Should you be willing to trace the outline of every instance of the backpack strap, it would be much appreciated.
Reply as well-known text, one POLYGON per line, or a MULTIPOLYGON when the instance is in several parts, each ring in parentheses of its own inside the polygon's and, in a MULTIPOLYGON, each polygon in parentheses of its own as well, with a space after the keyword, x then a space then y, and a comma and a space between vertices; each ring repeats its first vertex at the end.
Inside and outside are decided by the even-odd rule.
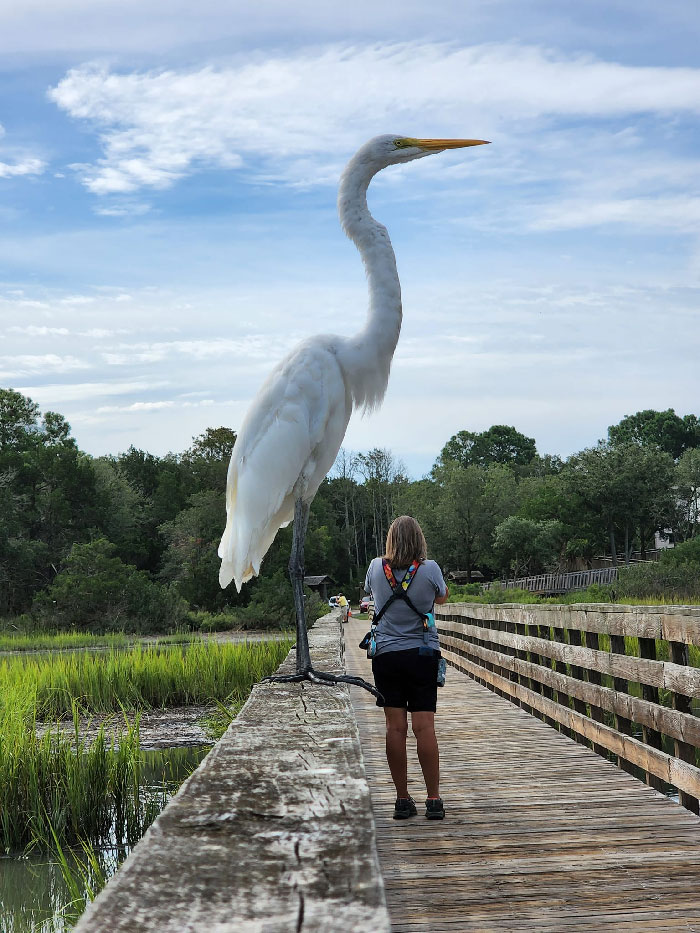
POLYGON ((400 583, 397 583, 393 572, 386 558, 382 558, 382 566, 387 581, 392 589, 392 593, 372 621, 372 625, 376 627, 387 609, 396 599, 402 599, 422 619, 424 631, 428 630, 429 624, 428 615, 419 611, 410 599, 407 592, 420 564, 418 560, 413 561, 404 575, 400 583))

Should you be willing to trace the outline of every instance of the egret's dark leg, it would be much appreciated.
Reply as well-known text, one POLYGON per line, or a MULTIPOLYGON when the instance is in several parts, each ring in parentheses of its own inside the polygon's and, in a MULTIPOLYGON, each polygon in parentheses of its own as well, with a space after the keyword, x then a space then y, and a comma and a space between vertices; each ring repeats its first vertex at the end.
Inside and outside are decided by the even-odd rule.
POLYGON ((303 587, 304 575, 304 548, 310 510, 310 505, 297 498, 295 505, 292 548, 288 568, 293 591, 296 619, 297 638, 296 645, 296 662, 297 674, 302 674, 311 670, 311 663, 305 614, 305 604, 303 587))
POLYGON ((304 545, 309 516, 310 505, 297 498, 295 505, 292 548, 289 564, 289 571, 294 597, 297 635, 296 648, 296 675, 276 675, 263 679, 270 682, 292 682, 306 680, 319 684, 344 683, 362 687, 376 696, 381 697, 375 687, 361 678, 348 675, 339 675, 315 670, 311 664, 305 613, 303 585, 304 575, 304 545))

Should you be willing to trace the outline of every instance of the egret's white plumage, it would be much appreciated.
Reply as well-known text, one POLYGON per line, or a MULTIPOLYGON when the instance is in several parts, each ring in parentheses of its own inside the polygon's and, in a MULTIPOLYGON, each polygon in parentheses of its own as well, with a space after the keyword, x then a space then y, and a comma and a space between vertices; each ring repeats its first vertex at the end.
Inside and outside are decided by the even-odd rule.
POLYGON ((379 405, 385 392, 402 319, 401 294, 394 253, 386 229, 373 218, 367 206, 366 192, 373 175, 392 163, 406 162, 446 149, 480 144, 480 140, 423 140, 387 135, 372 139, 358 151, 343 172, 337 203, 342 227, 360 252, 367 273, 370 301, 367 322, 363 330, 351 338, 323 334, 304 341, 274 368, 255 398, 238 433, 228 472, 226 501, 227 523, 218 552, 222 560, 219 578, 222 588, 234 580, 239 591, 244 583, 259 572, 262 561, 279 528, 287 525, 294 518, 295 502, 310 503, 339 451, 353 407, 371 409, 379 405))

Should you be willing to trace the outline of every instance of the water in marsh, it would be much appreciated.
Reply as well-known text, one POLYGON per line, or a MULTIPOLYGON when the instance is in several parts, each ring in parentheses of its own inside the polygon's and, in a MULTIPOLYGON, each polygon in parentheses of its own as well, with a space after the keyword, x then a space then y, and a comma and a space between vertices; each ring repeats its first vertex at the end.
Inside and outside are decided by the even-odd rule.
MULTIPOLYGON (((58 865, 52 862, 50 855, 30 855, 25 856, 9 855, 0 858, 0 933, 62 933, 71 927, 70 910, 66 910, 71 901, 71 895, 58 865)), ((210 745, 144 750, 143 790, 163 791, 164 798, 172 796, 182 782, 199 764, 210 749, 210 745)), ((98 853, 103 869, 108 877, 112 874, 128 852, 115 846, 102 848, 98 853)))

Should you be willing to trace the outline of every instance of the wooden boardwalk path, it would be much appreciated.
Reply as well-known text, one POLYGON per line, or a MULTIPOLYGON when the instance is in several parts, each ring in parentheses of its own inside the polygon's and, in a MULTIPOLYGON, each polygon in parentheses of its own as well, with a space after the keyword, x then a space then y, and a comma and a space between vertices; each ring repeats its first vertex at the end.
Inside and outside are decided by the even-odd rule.
MULTIPOLYGON (((392 820, 394 793, 384 755, 384 719, 368 692, 351 688, 373 802, 379 854, 394 933, 456 933, 460 931, 654 931, 700 931, 700 819, 604 759, 450 667, 447 686, 439 691, 437 729, 441 752, 442 792, 448 815, 443 823, 426 821, 421 814, 424 791, 412 737, 409 732, 409 787, 419 806, 419 816, 403 823, 392 820)), ((347 670, 371 679, 370 664, 357 646, 368 624, 352 620, 345 628, 347 670)))

